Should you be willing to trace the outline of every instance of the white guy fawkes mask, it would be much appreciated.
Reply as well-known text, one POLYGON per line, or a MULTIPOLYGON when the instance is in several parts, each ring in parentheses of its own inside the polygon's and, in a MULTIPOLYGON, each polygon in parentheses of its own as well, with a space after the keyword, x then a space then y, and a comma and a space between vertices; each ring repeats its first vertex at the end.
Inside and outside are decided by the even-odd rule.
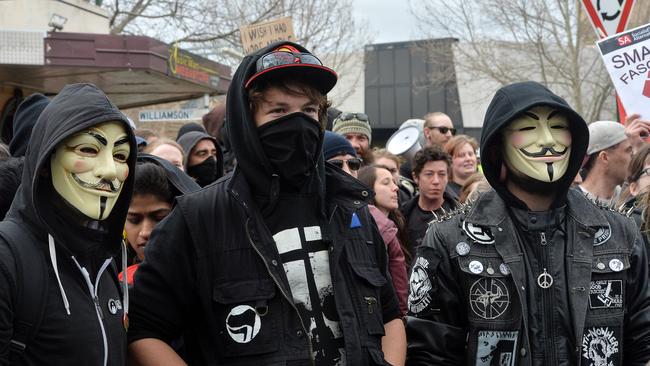
POLYGON ((554 182, 560 179, 566 172, 568 166, 572 140, 567 118, 559 111, 547 106, 538 106, 530 109, 509 123, 504 132, 504 147, 505 162, 510 169, 514 169, 534 179, 544 182, 554 182))
POLYGON ((56 147, 55 153, 51 156, 51 164, 52 182, 55 189, 68 203, 90 218, 98 220, 102 220, 109 216, 116 202, 129 173, 129 168, 127 162, 130 152, 129 139, 122 124, 118 122, 106 122, 72 135, 56 147))

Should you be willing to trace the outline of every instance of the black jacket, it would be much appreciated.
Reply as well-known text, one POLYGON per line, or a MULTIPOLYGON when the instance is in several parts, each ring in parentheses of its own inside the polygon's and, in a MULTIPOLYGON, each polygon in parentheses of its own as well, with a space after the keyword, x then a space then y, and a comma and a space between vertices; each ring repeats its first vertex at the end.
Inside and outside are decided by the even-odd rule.
MULTIPOLYGON (((479 365, 496 364, 519 365, 644 365, 650 358, 650 293, 646 251, 633 219, 597 206, 569 187, 580 166, 588 141, 586 123, 562 100, 537 83, 521 83, 503 88, 495 95, 486 115, 482 143, 484 173, 495 190, 482 194, 474 204, 452 213, 431 224, 413 266, 407 332, 409 338, 408 365, 479 365), (573 139, 568 170, 556 185, 558 196, 553 207, 566 213, 561 230, 565 231, 564 253, 552 261, 562 269, 552 277, 555 284, 545 290, 536 283, 538 272, 531 269, 531 262, 542 260, 527 249, 511 208, 527 211, 526 205, 509 192, 499 179, 501 168, 501 129, 522 112, 540 104, 551 105, 568 115, 573 139), (554 315, 534 313, 532 309, 554 309, 553 299, 567 307, 569 314, 551 319, 554 315), (557 329, 538 324, 538 320, 566 329, 569 336, 563 337, 552 332, 538 334, 539 329, 557 329), (533 335, 543 342, 532 342, 533 335), (553 357, 544 352, 553 349, 553 357)), ((539 246, 553 245, 541 237, 539 246)))
MULTIPOLYGON (((145 259, 135 276, 129 342, 145 338, 157 338, 169 343, 180 334, 184 335, 187 363, 195 365, 313 365, 308 323, 304 323, 293 300, 289 283, 273 238, 265 222, 259 202, 268 207, 279 196, 280 183, 262 150, 243 84, 254 71, 256 59, 274 47, 270 47, 244 59, 234 78, 229 92, 227 126, 231 143, 239 164, 233 173, 199 191, 179 198, 173 211, 155 230, 146 249, 145 259), (233 333, 248 330, 249 342, 239 343, 233 333)), ((330 251, 329 260, 336 307, 344 337, 348 365, 385 365, 381 349, 381 338, 384 334, 384 324, 400 316, 397 302, 387 269, 387 255, 382 239, 366 206, 373 194, 367 187, 330 164, 324 165, 322 155, 314 163, 313 171, 305 189, 319 194, 322 236, 330 251), (354 216, 358 217, 359 225, 352 225, 354 216)))
MULTIPOLYGON (((126 336, 122 319, 122 297, 113 258, 120 255, 122 230, 129 204, 133 185, 132 173, 125 181, 120 195, 110 215, 103 221, 90 220, 64 201, 53 188, 50 176, 50 158, 57 145, 73 134, 103 122, 114 121, 122 123, 128 136, 131 152, 127 163, 133 172, 137 149, 134 136, 127 119, 98 88, 88 84, 73 84, 65 87, 47 106, 34 128, 25 158, 22 182, 6 219, 15 222, 29 240, 21 244, 34 246, 48 267, 47 293, 43 294, 45 303, 45 310, 42 321, 34 338, 27 346, 19 365, 121 365, 125 364, 126 336), (48 235, 53 238, 54 248, 48 248, 48 235), (69 315, 64 304, 64 297, 69 301, 69 315), (78 266, 86 268, 89 273, 87 277, 78 266), (54 269, 53 262, 57 264, 58 269, 54 269), (89 292, 93 287, 95 294, 89 292)), ((0 363, 7 364, 9 355, 9 342, 12 337, 14 322, 14 306, 22 306, 16 302, 17 290, 32 283, 16 284, 16 263, 5 241, 0 240, 0 363)), ((30 282, 28 274, 23 279, 30 282)))

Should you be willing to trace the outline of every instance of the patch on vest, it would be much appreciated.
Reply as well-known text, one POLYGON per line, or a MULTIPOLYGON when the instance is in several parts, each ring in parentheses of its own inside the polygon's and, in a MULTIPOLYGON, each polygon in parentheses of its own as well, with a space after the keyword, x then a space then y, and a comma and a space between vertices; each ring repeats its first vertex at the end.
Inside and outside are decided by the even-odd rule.
POLYGON ((246 305, 240 305, 232 308, 226 319, 226 327, 229 335, 235 342, 244 344, 252 341, 259 332, 261 328, 261 318, 253 307, 246 305))
POLYGON ((478 331, 478 343, 475 366, 489 366, 493 365, 506 366, 514 366, 516 357, 518 331, 478 331))
POLYGON ((593 244, 594 246, 598 246, 603 244, 608 241, 611 237, 611 225, 610 227, 609 223, 607 227, 600 227, 596 233, 594 235, 594 240, 593 244))
POLYGON ((120 300, 118 298, 117 300, 113 299, 109 299, 107 305, 108 309, 111 314, 115 315, 119 312, 118 311, 122 309, 122 305, 120 300))
POLYGON ((583 336, 582 347, 582 365, 589 366, 619 366, 620 357, 619 346, 619 342, 614 328, 604 327, 593 327, 586 328, 583 336))
POLYGON ((429 261, 422 257, 418 257, 415 263, 410 277, 409 286, 408 307, 410 312, 415 314, 419 313, 427 307, 431 302, 431 296, 430 292, 433 288, 433 285, 428 273, 429 261))
POLYGON ((623 308, 623 291, 622 280, 599 280, 590 282, 589 303, 591 309, 598 309, 619 308, 623 308))
POLYGON ((472 224, 465 221, 463 221, 462 228, 468 237, 477 243, 482 244, 488 245, 490 244, 494 244, 495 240, 492 234, 490 229, 472 224))
POLYGON ((486 320, 495 319, 504 314, 510 304, 510 299, 507 286, 500 280, 495 278, 490 278, 484 277, 474 282, 470 289, 470 303, 473 313, 479 317, 486 320))

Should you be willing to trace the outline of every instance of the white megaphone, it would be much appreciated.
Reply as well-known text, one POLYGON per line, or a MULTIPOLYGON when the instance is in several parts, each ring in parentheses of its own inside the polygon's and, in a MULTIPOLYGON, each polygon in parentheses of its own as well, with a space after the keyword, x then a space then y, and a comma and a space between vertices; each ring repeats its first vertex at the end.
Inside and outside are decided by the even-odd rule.
POLYGON ((410 126, 397 130, 388 140, 386 146, 387 151, 395 155, 400 156, 406 159, 410 162, 412 162, 414 156, 422 147, 419 141, 420 132, 416 126, 410 126))
POLYGON ((418 140, 421 146, 426 146, 427 142, 423 132, 425 120, 423 119, 408 119, 400 125, 399 129, 402 129, 406 127, 412 126, 417 127, 419 132, 419 136, 418 140))

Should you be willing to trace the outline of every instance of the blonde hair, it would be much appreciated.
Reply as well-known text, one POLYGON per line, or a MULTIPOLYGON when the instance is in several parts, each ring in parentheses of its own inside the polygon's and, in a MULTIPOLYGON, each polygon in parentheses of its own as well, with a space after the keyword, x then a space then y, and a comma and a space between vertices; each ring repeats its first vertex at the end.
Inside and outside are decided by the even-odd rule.
POLYGON ((168 145, 172 146, 176 148, 180 151, 182 156, 182 160, 185 161, 185 153, 181 145, 179 144, 175 141, 171 139, 163 137, 161 137, 152 143, 146 146, 146 148, 142 151, 149 154, 158 147, 162 145, 168 145))

